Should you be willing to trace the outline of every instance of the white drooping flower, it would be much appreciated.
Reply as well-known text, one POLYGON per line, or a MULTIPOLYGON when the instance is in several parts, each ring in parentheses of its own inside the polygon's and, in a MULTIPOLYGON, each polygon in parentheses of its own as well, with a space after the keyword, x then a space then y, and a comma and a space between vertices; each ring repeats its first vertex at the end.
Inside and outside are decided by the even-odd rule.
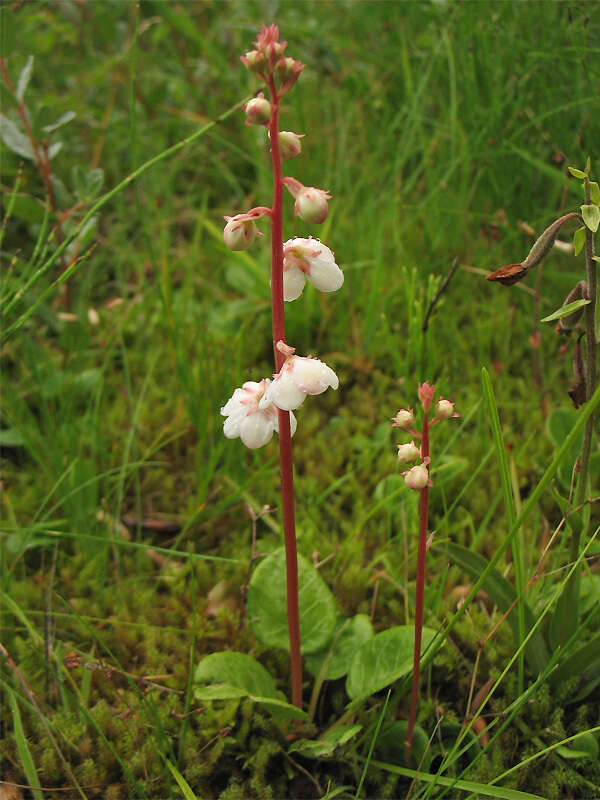
MULTIPOLYGON (((307 396, 320 394, 330 387, 334 389, 338 389, 339 381, 334 371, 323 362, 315 358, 290 355, 265 391, 258 408, 266 408, 272 403, 280 409, 290 411, 299 407, 307 396)), ((283 353, 282 343, 278 341, 278 347, 283 353)), ((286 350, 293 352, 293 347, 286 350)))
POLYGON ((317 239, 296 237, 287 241, 283 248, 283 284, 284 300, 289 301, 297 299, 301 294, 307 279, 316 288, 324 292, 330 292, 335 291, 343 285, 344 279, 343 273, 336 263, 333 252, 317 239))
MULTIPOLYGON (((221 409, 221 414, 227 418, 222 428, 227 439, 240 437, 243 443, 251 449, 257 449, 268 443, 272 437, 274 431, 279 432, 278 417, 278 408, 271 403, 262 404, 262 400, 271 383, 270 379, 264 379, 259 382, 249 381, 244 383, 242 388, 237 388, 231 397, 221 409)), ((295 417, 291 412, 290 417, 291 436, 294 435, 297 425, 295 417)))
POLYGON ((420 455, 420 450, 412 440, 410 443, 398 445, 398 454, 397 458, 400 463, 410 463, 416 461, 420 455))
POLYGON ((429 475, 428 466, 431 460, 427 457, 421 464, 414 466, 409 470, 403 473, 407 486, 413 490, 420 491, 427 486, 433 486, 429 475))

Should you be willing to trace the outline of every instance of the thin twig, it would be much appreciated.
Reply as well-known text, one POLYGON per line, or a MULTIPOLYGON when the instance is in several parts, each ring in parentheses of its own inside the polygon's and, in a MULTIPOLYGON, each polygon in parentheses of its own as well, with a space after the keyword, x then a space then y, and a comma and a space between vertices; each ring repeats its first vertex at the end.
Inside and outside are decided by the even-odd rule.
POLYGON ((429 322, 429 318, 433 310, 448 287, 459 265, 459 261, 458 257, 455 257, 452 262, 450 270, 446 276, 440 287, 432 299, 426 312, 422 325, 422 331, 423 333, 427 331, 429 322))

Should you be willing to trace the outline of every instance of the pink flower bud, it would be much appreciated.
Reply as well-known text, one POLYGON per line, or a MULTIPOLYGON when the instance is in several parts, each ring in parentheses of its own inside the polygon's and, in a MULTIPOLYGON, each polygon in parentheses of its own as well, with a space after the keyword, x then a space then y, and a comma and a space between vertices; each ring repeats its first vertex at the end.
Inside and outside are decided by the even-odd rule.
POLYGON ((295 214, 307 223, 320 224, 325 221, 328 213, 328 199, 332 196, 325 191, 313 187, 309 187, 299 194, 296 200, 295 207, 295 214))
POLYGON ((393 427, 398 427, 404 430, 409 430, 413 428, 415 424, 415 418, 412 410, 408 409, 401 409, 396 415, 393 419, 393 427))
POLYGON ((436 405, 435 410, 436 416, 441 419, 447 419, 459 416, 454 410, 455 403, 445 399, 441 398, 436 405))
POLYGON ((410 463, 416 461, 420 455, 420 449, 417 447, 412 440, 410 443, 398 445, 398 461, 401 463, 410 463))
POLYGON ((224 242, 228 248, 233 251, 241 251, 249 248, 255 239, 258 232, 255 222, 252 220, 237 222, 235 217, 229 219, 223 231, 224 242))
POLYGON ((246 124, 253 125, 268 125, 271 117, 271 105, 262 92, 258 96, 249 101, 244 107, 246 115, 246 124))
POLYGON ((246 53, 245 56, 240 57, 240 59, 248 69, 256 73, 260 73, 264 71, 266 62, 264 53, 256 50, 253 50, 246 53))
POLYGON ((420 464, 403 473, 405 480, 407 486, 413 490, 420 491, 430 484, 429 473, 426 464, 420 464))
POLYGON ((279 136, 280 154, 285 159, 289 159, 294 158, 300 155, 302 149, 300 139, 304 137, 304 134, 298 134, 288 131, 280 131, 279 136))
POLYGON ((275 66, 275 77, 282 83, 279 91, 280 96, 287 94, 294 85, 303 69, 305 64, 290 57, 284 57, 279 60, 275 66))
POLYGON ((328 211, 328 200, 332 197, 327 191, 312 187, 305 187, 293 177, 285 177, 282 181, 295 199, 295 214, 306 222, 316 224, 320 224, 326 219, 328 211))
POLYGON ((424 411, 428 412, 431 408, 435 392, 435 388, 431 386, 426 382, 419 385, 418 390, 418 395, 423 407, 424 411))
POLYGON ((252 243, 257 236, 263 236, 256 227, 255 220, 271 213, 269 208, 263 207, 255 207, 248 212, 236 215, 232 217, 226 215, 224 218, 227 222, 223 233, 226 246, 231 250, 236 251, 247 249, 252 243))

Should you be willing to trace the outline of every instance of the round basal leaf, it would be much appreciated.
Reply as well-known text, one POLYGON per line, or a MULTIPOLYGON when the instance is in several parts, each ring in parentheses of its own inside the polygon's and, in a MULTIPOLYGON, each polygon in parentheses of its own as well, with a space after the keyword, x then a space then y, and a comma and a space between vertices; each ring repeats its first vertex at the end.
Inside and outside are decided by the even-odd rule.
MULTIPOLYGON (((287 615, 285 554, 282 548, 269 556, 256 568, 250 582, 247 599, 247 615, 253 634, 265 645, 289 650, 289 639, 287 615)), ((330 640, 334 629, 336 618, 335 599, 318 572, 306 559, 298 555, 299 602, 301 645, 303 654, 313 653, 324 647, 330 640)))
POLYGON ((356 736, 363 729, 359 723, 352 725, 340 725, 328 731, 321 737, 315 740, 301 739, 294 742, 289 749, 289 753, 296 752, 308 758, 331 758, 334 754, 335 750, 356 736))
POLYGON ((426 733, 420 726, 416 725, 414 729, 410 764, 405 763, 405 741, 408 731, 408 722, 404 720, 394 723, 381 733, 376 744, 376 751, 380 759, 396 765, 413 768, 420 764, 420 771, 428 772, 431 760, 431 752, 428 747, 429 739, 426 733))
POLYGON ((216 700, 222 700, 239 699, 250 696, 246 690, 228 684, 221 683, 197 687, 194 691, 194 695, 196 699, 202 702, 208 702, 216 700))
MULTIPOLYGON (((378 634, 364 644, 354 657, 346 683, 346 692, 352 700, 365 698, 382 689, 412 671, 413 665, 414 635, 414 626, 396 626, 378 634)), ((421 653, 425 652, 435 635, 435 631, 423 627, 421 653)))
POLYGON ((338 620, 331 640, 325 648, 306 658, 306 668, 316 677, 320 677, 324 680, 336 680, 348 674, 353 658, 362 645, 374 635, 372 625, 368 616, 361 613, 350 619, 342 618, 338 620))
POLYGON ((267 670, 253 658, 246 654, 231 651, 209 654, 198 663, 195 673, 196 695, 198 697, 209 689, 211 695, 200 699, 220 699, 215 695, 219 689, 219 684, 223 685, 224 697, 240 697, 247 694, 257 696, 277 698, 277 693, 273 679, 267 670), (213 684, 208 687, 201 684, 213 684))
POLYGON ((559 746, 555 751, 564 758, 571 759, 582 759, 591 758, 597 761, 599 753, 599 745, 594 735, 588 732, 584 732, 576 737, 568 746, 559 746))

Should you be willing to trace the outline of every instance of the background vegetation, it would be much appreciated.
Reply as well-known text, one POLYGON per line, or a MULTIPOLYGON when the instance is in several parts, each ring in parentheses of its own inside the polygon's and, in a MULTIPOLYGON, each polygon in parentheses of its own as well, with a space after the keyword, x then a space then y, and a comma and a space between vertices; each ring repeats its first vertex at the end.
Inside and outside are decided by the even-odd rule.
MULTIPOLYGON (((9 4, 1 8, 3 57, 15 87, 30 54, 35 56, 25 98, 35 136, 63 144, 51 161, 52 205, 39 169, 27 154, 2 147, 1 178, 6 211, 2 248, 6 337, 2 351, 2 646, 2 778, 11 783, 52 787, 43 797, 168 797, 179 792, 171 763, 199 797, 354 796, 385 697, 375 697, 358 711, 364 734, 329 761, 290 757, 281 730, 248 701, 201 705, 192 696, 193 669, 202 655, 227 648, 253 654, 276 674, 279 688, 288 691, 288 656, 261 648, 245 624, 241 588, 248 582, 253 527, 259 554, 273 551, 281 541, 276 443, 254 453, 223 437, 219 409, 242 381, 270 374, 272 361, 266 243, 234 254, 222 245, 222 216, 270 202, 270 169, 264 131, 247 127, 239 110, 114 194, 52 267, 38 271, 100 196, 145 162, 250 96, 259 86, 238 61, 262 23, 277 22, 291 54, 308 65, 283 111, 283 128, 304 133, 304 155, 287 174, 334 193, 326 225, 311 231, 287 209, 288 236, 317 234, 333 249, 346 278, 341 295, 331 298, 311 290, 287 309, 288 342, 325 360, 340 375, 340 387, 300 410, 295 446, 299 551, 316 561, 345 614, 370 613, 377 630, 409 621, 414 585, 416 497, 402 488, 390 420, 399 407, 414 403, 417 382, 426 379, 458 404, 462 420, 436 429, 432 527, 436 530, 428 567, 426 625, 437 630, 454 611, 471 578, 449 562, 443 544, 450 539, 489 559, 507 532, 497 465, 480 379, 482 365, 490 371, 507 445, 517 511, 537 483, 572 423, 566 391, 571 379, 571 352, 540 318, 556 308, 581 276, 582 262, 557 249, 539 273, 511 290, 484 282, 486 271, 524 257, 537 234, 560 212, 580 206, 580 187, 565 168, 598 156, 600 17, 595 3, 139 2, 9 4), (424 333, 423 312, 455 256, 461 265, 424 333), (42 130, 68 112, 76 115, 55 131, 42 130), (547 430, 562 408, 566 426, 547 430), (54 285, 71 263, 70 279, 54 285)), ((527 763, 527 758, 599 723, 599 688, 574 703, 575 680, 551 689, 545 680, 495 743, 451 773, 484 783, 519 765, 503 784, 545 797, 597 797, 600 771, 595 759, 552 751, 527 763)), ((487 595, 480 594, 425 675, 420 722, 429 736, 443 716, 451 745, 465 717, 469 692, 498 677, 516 650, 509 626, 503 623, 476 660, 479 645, 502 616, 487 595)), ((521 555, 528 578, 562 515, 547 491, 522 530, 521 555)), ((568 542, 559 536, 527 597, 534 610, 545 609, 568 560, 568 542)), ((362 791, 370 796, 405 796, 410 781, 371 764, 362 791)), ((325 686, 313 731, 326 729, 345 709, 342 681, 325 686)), ((514 667, 492 697, 484 722, 494 719, 519 695, 514 667)), ((590 558, 583 611, 593 609, 600 591, 590 558)), ((4 84, 0 100, 6 118, 20 125, 15 100, 4 84)), ((390 708, 385 724, 407 717, 407 697, 390 708)), ((582 628, 580 645, 599 631, 593 614, 582 628)), ((513 583, 510 557, 501 569, 513 583)), ((568 463, 556 479, 569 482, 568 463)))

